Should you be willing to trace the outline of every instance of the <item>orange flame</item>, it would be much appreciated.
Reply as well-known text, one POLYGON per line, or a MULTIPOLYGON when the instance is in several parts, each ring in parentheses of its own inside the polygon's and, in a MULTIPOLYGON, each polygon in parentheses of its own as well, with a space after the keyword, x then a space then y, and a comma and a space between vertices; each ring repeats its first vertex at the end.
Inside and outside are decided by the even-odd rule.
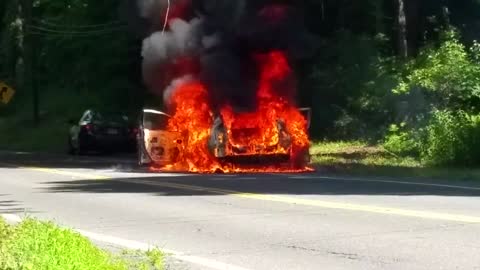
POLYGON ((179 162, 160 169, 165 170, 200 172, 206 173, 220 170, 224 172, 292 172, 309 171, 304 156, 308 155, 309 143, 306 120, 299 110, 289 101, 293 99, 287 95, 295 87, 287 82, 293 76, 285 55, 281 52, 273 52, 257 57, 260 70, 260 80, 257 92, 257 111, 238 113, 229 105, 222 106, 220 112, 231 146, 244 146, 247 150, 240 155, 271 155, 280 154, 289 155, 290 159, 286 167, 282 164, 257 167, 234 166, 230 164, 221 163, 209 150, 207 145, 213 122, 214 114, 210 108, 208 91, 201 82, 187 82, 174 91, 173 95, 174 113, 168 124, 168 130, 182 133, 186 142, 179 162), (285 124, 285 133, 289 134, 291 142, 291 147, 279 147, 280 139, 277 122, 280 118, 285 124))

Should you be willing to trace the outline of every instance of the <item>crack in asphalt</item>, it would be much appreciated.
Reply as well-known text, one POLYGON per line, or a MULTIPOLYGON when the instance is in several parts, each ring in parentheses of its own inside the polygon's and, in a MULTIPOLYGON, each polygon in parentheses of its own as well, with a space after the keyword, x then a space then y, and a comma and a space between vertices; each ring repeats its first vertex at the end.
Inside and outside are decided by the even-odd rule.
POLYGON ((351 260, 362 260, 362 257, 357 254, 351 253, 338 252, 332 251, 327 251, 327 255, 328 254, 344 258, 351 260))

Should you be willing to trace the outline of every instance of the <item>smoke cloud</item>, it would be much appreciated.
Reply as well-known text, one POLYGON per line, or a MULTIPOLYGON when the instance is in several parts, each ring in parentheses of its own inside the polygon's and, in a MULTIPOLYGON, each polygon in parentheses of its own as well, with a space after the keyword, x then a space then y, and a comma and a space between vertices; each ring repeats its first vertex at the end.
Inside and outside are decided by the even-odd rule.
MULTIPOLYGON (((165 103, 169 105, 171 96, 178 85, 186 81, 200 80, 209 91, 213 110, 227 103, 234 106, 248 109, 255 107, 255 90, 258 86, 259 77, 255 55, 276 50, 284 51, 291 62, 311 55, 317 49, 313 46, 315 39, 305 28, 302 14, 295 8, 295 4, 284 4, 285 1, 245 0, 171 0, 166 32, 162 32, 167 12, 168 0, 138 0, 137 5, 138 15, 149 20, 151 27, 151 34, 144 39, 142 51, 144 80, 151 91, 163 97, 165 103)), ((284 91, 284 87, 279 87, 279 91, 284 91)))
POLYGON ((163 94, 163 98, 168 109, 171 109, 174 104, 171 103, 171 99, 175 89, 178 89, 179 87, 180 86, 190 82, 192 82, 196 79, 193 75, 187 74, 189 75, 185 75, 182 77, 174 79, 171 83, 165 90, 163 94))
POLYGON ((175 59, 176 57, 198 53, 198 49, 200 49, 200 43, 198 39, 200 36, 200 28, 202 21, 196 18, 191 21, 187 22, 181 19, 175 19, 169 22, 169 26, 170 30, 167 32, 156 32, 143 41, 142 56, 146 64, 151 64, 156 63, 160 64, 171 59, 175 59))

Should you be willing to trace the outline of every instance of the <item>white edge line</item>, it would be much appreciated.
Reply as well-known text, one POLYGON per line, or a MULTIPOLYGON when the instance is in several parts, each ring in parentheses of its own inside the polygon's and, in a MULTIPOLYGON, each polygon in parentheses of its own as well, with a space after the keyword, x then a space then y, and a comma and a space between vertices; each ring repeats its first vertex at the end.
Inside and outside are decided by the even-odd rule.
POLYGON ((393 183, 407 185, 428 186, 435 187, 450 188, 454 189, 473 190, 480 190, 480 187, 459 186, 457 185, 438 184, 421 182, 398 181, 394 180, 369 179, 356 178, 352 178, 322 177, 321 177, 320 175, 319 179, 331 180, 352 181, 374 182, 385 183, 393 183))
POLYGON ((402 181, 393 180, 373 179, 357 178, 343 177, 339 177, 319 176, 317 175, 313 177, 307 175, 301 176, 303 175, 291 175, 285 174, 282 176, 289 176, 293 179, 321 179, 325 180, 346 181, 371 182, 386 183, 422 186, 438 187, 445 188, 459 189, 468 190, 480 190, 480 187, 462 186, 456 185, 440 184, 428 183, 424 182, 402 181))
MULTIPOLYGON (((117 246, 135 250, 146 251, 151 250, 157 248, 156 246, 140 242, 115 237, 81 230, 71 229, 90 239, 101 242, 111 244, 117 246)), ((207 267, 211 269, 220 270, 249 270, 249 269, 233 265, 228 264, 205 258, 194 256, 189 255, 185 255, 180 252, 172 250, 160 248, 159 250, 176 259, 187 262, 207 267)), ((22 221, 22 218, 19 216, 11 214, 0 214, 7 222, 18 223, 22 221)))
MULTIPOLYGON (((371 179, 359 178, 341 177, 337 177, 321 176, 317 175, 313 177, 305 175, 304 176, 300 175, 284 174, 270 174, 273 175, 279 175, 286 176, 292 179, 318 179, 340 181, 348 181, 369 182, 386 183, 408 185, 424 186, 435 187, 448 188, 466 190, 480 190, 480 187, 462 186, 456 185, 440 184, 428 183, 424 182, 402 181, 393 180, 371 179)), ((159 174, 153 173, 148 176, 143 178, 150 178, 155 177, 162 176, 166 177, 176 175, 190 175, 188 174, 159 174)), ((1 165, 14 168, 16 166, 13 164, 0 162, 0 166, 1 165)), ((27 167, 22 169, 28 169, 27 167)))

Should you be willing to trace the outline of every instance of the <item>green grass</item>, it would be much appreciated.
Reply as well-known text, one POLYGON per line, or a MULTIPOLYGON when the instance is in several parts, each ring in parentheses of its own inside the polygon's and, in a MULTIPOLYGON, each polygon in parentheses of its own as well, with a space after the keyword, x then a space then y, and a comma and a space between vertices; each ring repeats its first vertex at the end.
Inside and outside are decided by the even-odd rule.
POLYGON ((32 219, 27 219, 15 226, 6 224, 0 217, 0 269, 5 270, 27 270, 31 269, 40 270, 72 270, 76 269, 89 270, 123 270, 136 269, 147 270, 156 269, 160 270, 163 269, 163 253, 157 250, 153 250, 146 253, 139 252, 140 256, 133 259, 113 255, 97 247, 84 237, 77 233, 69 229, 63 229, 50 222, 44 222, 32 219))
POLYGON ((312 164, 321 171, 337 174, 343 174, 363 176, 409 177, 454 180, 480 180, 480 169, 470 168, 447 168, 429 167, 422 164, 418 158, 411 156, 399 156, 389 152, 380 146, 370 145, 366 143, 357 141, 351 142, 315 142, 310 149, 312 164))
POLYGON ((31 120, 23 118, 13 118, 9 119, 0 119, 0 150, 32 151, 66 152, 67 148, 68 131, 68 127, 63 119, 51 119, 42 121, 39 125, 35 126, 33 125, 31 120))
POLYGON ((313 144, 310 151, 312 155, 312 161, 316 164, 320 165, 341 164, 356 164, 370 166, 385 166, 408 167, 414 168, 423 167, 419 160, 413 157, 401 157, 387 151, 383 148, 378 146, 372 146, 359 141, 346 142, 340 141, 342 142, 318 142, 313 144))
POLYGON ((67 148, 68 128, 67 122, 73 115, 80 119, 82 104, 86 98, 76 95, 67 96, 66 92, 54 93, 42 92, 42 97, 39 108, 41 121, 38 125, 34 125, 31 100, 27 97, 18 97, 9 104, 0 108, 0 150, 33 151, 65 152, 67 148))

